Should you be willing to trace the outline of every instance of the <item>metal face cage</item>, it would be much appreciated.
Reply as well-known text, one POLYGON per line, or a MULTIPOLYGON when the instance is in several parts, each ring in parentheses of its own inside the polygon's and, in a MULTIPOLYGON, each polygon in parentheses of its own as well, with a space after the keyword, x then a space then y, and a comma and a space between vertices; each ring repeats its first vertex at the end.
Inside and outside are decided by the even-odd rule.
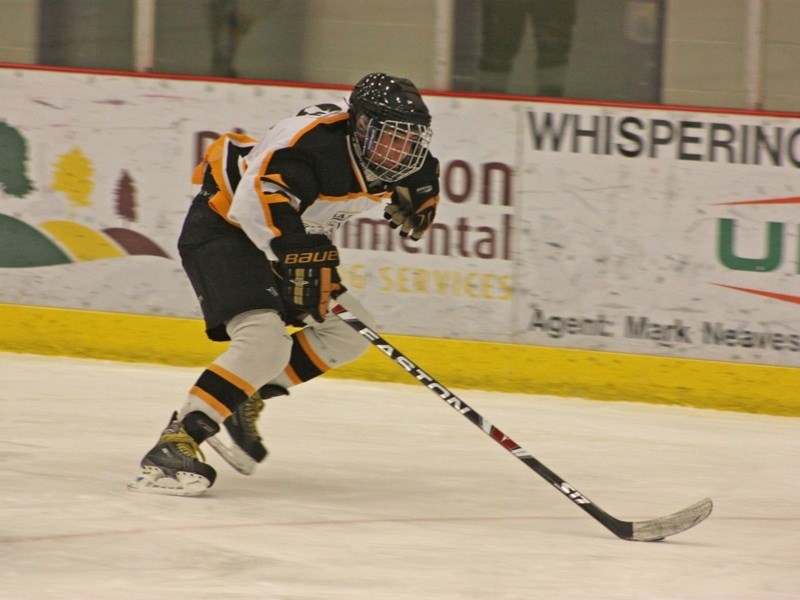
POLYGON ((424 125, 394 120, 381 120, 373 118, 368 121, 361 150, 365 166, 378 178, 389 183, 395 182, 418 170, 426 158, 432 134, 431 128, 424 125))

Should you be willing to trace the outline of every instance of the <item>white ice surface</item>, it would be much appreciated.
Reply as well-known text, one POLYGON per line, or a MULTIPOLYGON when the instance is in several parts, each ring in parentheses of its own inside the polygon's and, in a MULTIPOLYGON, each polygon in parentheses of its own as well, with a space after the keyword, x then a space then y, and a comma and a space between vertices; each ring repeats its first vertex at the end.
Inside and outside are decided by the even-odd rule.
POLYGON ((397 385, 321 379, 294 389, 290 397, 270 401, 262 426, 271 454, 251 478, 238 475, 208 448, 208 458, 220 476, 206 497, 184 498, 131 493, 124 487, 201 370, 0 353, 0 412, 5 426, 0 441, 0 596, 3 600, 235 599, 600 599, 751 600, 800 598, 800 420, 662 406, 466 391, 458 395, 536 457, 612 515, 629 521, 666 515, 710 495, 716 510, 707 521, 662 543, 620 541, 551 486, 421 385, 397 385))

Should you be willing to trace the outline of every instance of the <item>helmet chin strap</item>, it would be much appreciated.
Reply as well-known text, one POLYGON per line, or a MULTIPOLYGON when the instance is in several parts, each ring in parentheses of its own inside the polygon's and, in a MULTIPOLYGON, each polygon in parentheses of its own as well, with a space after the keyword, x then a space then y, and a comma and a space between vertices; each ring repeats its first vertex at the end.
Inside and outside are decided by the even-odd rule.
POLYGON ((382 188, 385 184, 367 165, 356 135, 349 136, 350 146, 355 157, 358 166, 369 188, 382 188))
POLYGON ((382 191, 387 188, 388 184, 371 171, 368 167, 362 167, 362 173, 366 181, 368 190, 373 193, 377 192, 382 191))

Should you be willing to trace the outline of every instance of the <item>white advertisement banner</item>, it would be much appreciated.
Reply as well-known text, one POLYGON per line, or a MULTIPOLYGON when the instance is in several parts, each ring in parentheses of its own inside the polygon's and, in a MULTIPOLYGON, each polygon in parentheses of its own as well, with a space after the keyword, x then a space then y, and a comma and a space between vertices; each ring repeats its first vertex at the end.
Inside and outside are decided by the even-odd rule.
MULTIPOLYGON (((527 102, 426 95, 434 120, 433 152, 442 160, 442 197, 435 228, 419 243, 404 241, 387 227, 379 208, 347 223, 334 237, 344 256, 344 283, 370 307, 385 332, 783 365, 800 363, 800 217, 800 118, 554 103, 527 102)), ((257 85, 0 68, 0 302, 169 316, 199 317, 197 303, 180 266, 175 244, 192 192, 188 179, 205 145, 221 132, 238 130, 258 138, 271 124, 311 104, 341 100, 347 90, 257 85)))
POLYGON ((800 365, 800 215, 800 118, 793 118, 592 106, 531 104, 522 106, 524 166, 518 179, 520 207, 517 293, 524 297, 515 315, 514 342, 786 365, 800 365))

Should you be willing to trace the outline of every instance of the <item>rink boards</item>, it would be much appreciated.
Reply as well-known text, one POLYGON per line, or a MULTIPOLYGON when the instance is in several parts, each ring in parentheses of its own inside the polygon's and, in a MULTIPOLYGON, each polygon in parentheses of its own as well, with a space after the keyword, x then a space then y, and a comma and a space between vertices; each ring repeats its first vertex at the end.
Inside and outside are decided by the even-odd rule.
MULTIPOLYGON (((800 387, 800 372, 793 368, 604 352, 484 342, 437 339, 387 334, 387 339, 424 369, 449 387, 641 402, 658 403, 789 416, 800 416, 797 392, 800 387)), ((1 348, 18 352, 63 355, 205 367, 223 348, 205 338, 201 320, 50 308, 0 305, 0 322, 6 323, 1 348)), ((413 382, 397 365, 373 347, 360 360, 331 372, 326 376, 406 383, 413 382)))
MULTIPOLYGON (((399 239, 388 229, 379 211, 352 220, 333 234, 343 256, 342 279, 377 316, 379 327, 422 365, 452 386, 673 403, 782 414, 799 414, 797 366, 800 362, 800 219, 800 120, 797 115, 755 114, 509 98, 504 100, 429 93, 427 99, 435 118, 434 151, 442 160, 442 199, 435 227, 419 245, 399 239)), ((307 105, 343 98, 346 89, 242 82, 232 83, 113 74, 105 75, 0 67, 0 133, 5 167, 0 177, 0 316, 6 327, 0 349, 200 365, 219 352, 203 338, 196 301, 177 259, 175 241, 192 191, 187 178, 206 144, 221 132, 237 129, 258 137, 271 123, 307 105)), ((400 381, 406 376, 374 352, 336 374, 400 381)))

